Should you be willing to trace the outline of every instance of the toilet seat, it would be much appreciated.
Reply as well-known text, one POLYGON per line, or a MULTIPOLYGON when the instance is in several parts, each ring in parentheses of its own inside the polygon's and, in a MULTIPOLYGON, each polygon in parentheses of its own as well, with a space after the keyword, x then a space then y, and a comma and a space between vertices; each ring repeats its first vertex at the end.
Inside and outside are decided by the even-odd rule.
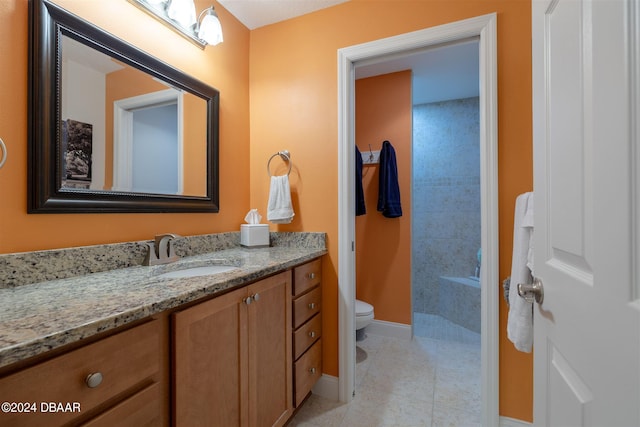
POLYGON ((366 302, 355 299, 355 326, 356 332, 364 328, 370 324, 374 319, 374 307, 366 302))
POLYGON ((358 300, 356 299, 355 303, 355 307, 356 317, 365 317, 370 315, 373 314, 374 308, 373 306, 363 301, 358 300))

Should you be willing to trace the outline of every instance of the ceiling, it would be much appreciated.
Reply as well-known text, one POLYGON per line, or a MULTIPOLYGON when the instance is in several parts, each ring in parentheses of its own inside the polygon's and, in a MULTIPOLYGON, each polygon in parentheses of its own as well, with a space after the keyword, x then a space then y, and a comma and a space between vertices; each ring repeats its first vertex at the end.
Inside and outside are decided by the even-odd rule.
POLYGON ((124 67, 112 58, 103 53, 69 37, 63 36, 61 40, 63 46, 62 53, 62 62, 72 61, 103 74, 106 74, 123 69, 124 67))
POLYGON ((346 0, 217 0, 221 5, 247 27, 251 30, 264 26, 289 19, 329 7, 348 1, 346 0))
POLYGON ((396 54, 394 58, 379 60, 371 64, 356 64, 356 79, 369 77, 394 72, 412 69, 412 93, 414 105, 479 96, 479 43, 477 39, 456 43, 426 48, 420 51, 407 54, 396 54))
MULTIPOLYGON (((369 64, 356 64, 356 79, 411 69, 413 76, 413 105, 479 96, 479 47, 477 38, 473 40, 429 48, 408 54, 397 54, 392 58, 385 58, 369 64)), ((339 4, 348 0, 217 0, 221 5, 251 30, 339 4)))

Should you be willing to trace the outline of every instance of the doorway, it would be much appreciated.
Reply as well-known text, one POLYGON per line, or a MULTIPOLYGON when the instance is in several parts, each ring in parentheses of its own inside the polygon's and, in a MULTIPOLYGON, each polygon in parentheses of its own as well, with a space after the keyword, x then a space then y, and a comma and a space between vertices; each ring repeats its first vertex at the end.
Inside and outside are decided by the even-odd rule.
POLYGON ((183 93, 173 88, 114 101, 114 130, 113 153, 114 159, 113 180, 113 190, 128 192, 144 192, 162 194, 182 194, 184 185, 183 180, 183 120, 179 119, 183 116, 183 93))
POLYGON ((355 312, 355 209, 354 182, 355 178, 354 125, 354 103, 355 67, 388 60, 392 57, 404 56, 421 49, 479 36, 480 68, 480 120, 481 220, 482 224, 481 243, 483 255, 480 281, 497 285, 481 289, 482 323, 481 358, 482 362, 482 425, 498 425, 498 233, 497 200, 497 100, 496 14, 483 16, 338 50, 339 150, 339 323, 339 369, 338 392, 340 401, 349 402, 353 396, 355 379, 355 338, 354 334, 355 312))

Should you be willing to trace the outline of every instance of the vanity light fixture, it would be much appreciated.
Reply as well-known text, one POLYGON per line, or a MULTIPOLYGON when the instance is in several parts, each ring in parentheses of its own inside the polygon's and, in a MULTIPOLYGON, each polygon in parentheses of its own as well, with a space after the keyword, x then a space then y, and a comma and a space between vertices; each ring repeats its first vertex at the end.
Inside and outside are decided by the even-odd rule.
POLYGON ((197 16, 194 1, 195 0, 129 0, 129 2, 135 5, 174 30, 198 46, 203 49, 208 45, 216 45, 223 41, 222 28, 218 17, 213 6, 206 8, 197 16))

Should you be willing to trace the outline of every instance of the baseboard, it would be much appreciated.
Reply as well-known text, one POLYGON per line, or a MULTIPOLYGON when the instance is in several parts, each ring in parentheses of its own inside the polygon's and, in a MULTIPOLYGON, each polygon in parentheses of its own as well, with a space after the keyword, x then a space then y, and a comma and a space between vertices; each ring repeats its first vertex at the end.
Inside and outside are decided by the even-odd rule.
POLYGON ((325 374, 322 374, 312 389, 312 393, 317 395, 331 400, 338 401, 339 399, 339 381, 338 377, 333 376, 325 374))
POLYGON ((366 327, 365 332, 367 333, 389 337, 411 340, 412 336, 412 330, 411 325, 402 324, 398 323, 380 320, 374 320, 371 324, 366 327))
POLYGON ((532 425, 531 423, 516 419, 501 416, 500 419, 499 423, 500 427, 531 427, 532 425))

